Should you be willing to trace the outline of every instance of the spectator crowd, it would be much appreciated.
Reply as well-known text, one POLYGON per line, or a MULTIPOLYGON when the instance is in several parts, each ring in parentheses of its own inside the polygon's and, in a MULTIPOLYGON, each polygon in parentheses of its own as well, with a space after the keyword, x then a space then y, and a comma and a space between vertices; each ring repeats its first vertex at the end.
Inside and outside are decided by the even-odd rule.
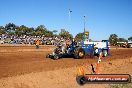
POLYGON ((36 40, 39 39, 40 43, 40 45, 56 45, 62 41, 66 41, 66 39, 62 37, 54 37, 56 36, 52 37, 45 37, 44 35, 40 36, 36 36, 24 35, 19 36, 15 35, 1 34, 0 37, 0 44, 27 44, 34 45, 36 40))

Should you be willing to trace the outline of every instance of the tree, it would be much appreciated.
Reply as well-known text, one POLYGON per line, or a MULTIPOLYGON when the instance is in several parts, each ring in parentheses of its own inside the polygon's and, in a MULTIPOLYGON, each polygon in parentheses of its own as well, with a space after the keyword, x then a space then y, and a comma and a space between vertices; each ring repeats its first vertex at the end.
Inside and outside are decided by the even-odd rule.
POLYGON ((53 32, 51 31, 46 31, 45 36, 48 37, 53 37, 53 32))
POLYGON ((27 26, 26 35, 32 35, 33 31, 33 28, 28 28, 27 26))
POLYGON ((21 35, 31 35, 32 29, 25 26, 26 25, 22 25, 19 27, 20 26, 16 27, 16 29, 15 33, 20 36, 21 35))
POLYGON ((127 39, 130 41, 132 41, 132 36, 127 39))
POLYGON ((52 32, 54 36, 57 36, 57 34, 55 33, 59 32, 57 30, 53 30, 52 32))
POLYGON ((6 23, 5 30, 7 34, 14 34, 16 29, 16 25, 13 23, 8 23, 7 25, 6 23))
POLYGON ((109 38, 109 41, 111 45, 116 45, 118 40, 118 36, 115 34, 111 34, 109 38))
POLYGON ((78 33, 75 37, 76 42, 77 41, 80 41, 84 39, 84 33, 78 33))
POLYGON ((124 38, 118 38, 118 42, 129 42, 124 38))
POLYGON ((89 32, 87 31, 84 33, 85 32, 79 33, 75 36, 75 40, 77 41, 81 41, 82 40, 90 38, 89 37, 89 32), (84 34, 85 34, 85 38, 84 38, 84 34))
POLYGON ((0 34, 5 34, 5 28, 2 26, 0 26, 0 34))
POLYGON ((56 30, 51 31, 55 34, 59 31, 56 30))
POLYGON ((35 33, 36 31, 36 35, 42 35, 46 34, 47 30, 44 25, 40 25, 36 28, 35 33))
POLYGON ((34 35, 35 30, 32 26, 30 29, 29 27, 29 33, 27 34, 31 35, 34 35))
POLYGON ((67 31, 65 29, 61 29, 61 33, 60 31, 59 36, 64 37, 62 38, 69 39, 67 38, 72 39, 73 38, 72 34, 71 34, 67 31))
POLYGON ((15 32, 15 34, 19 36, 22 35, 22 31, 19 26, 17 26, 15 32))

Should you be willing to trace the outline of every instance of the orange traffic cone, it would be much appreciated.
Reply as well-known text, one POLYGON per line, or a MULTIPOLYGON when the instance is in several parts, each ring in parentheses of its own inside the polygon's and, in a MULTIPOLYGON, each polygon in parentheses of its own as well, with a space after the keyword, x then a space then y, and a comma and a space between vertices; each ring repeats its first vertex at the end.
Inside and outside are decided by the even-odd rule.
POLYGON ((83 68, 81 67, 80 66, 78 70, 80 76, 81 75, 85 75, 85 72, 83 68))
POLYGON ((102 56, 103 58, 103 53, 101 52, 100 51, 98 62, 96 64, 96 74, 99 74, 99 69, 102 56))
POLYGON ((100 51, 99 58, 100 60, 103 56, 103 53, 101 52, 100 51))

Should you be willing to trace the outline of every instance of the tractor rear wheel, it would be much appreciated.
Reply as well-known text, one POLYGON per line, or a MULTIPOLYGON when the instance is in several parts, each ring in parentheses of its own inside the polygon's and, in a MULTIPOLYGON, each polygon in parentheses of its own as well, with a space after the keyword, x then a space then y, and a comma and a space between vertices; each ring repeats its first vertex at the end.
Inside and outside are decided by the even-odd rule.
POLYGON ((108 54, 107 50, 103 50, 103 57, 106 57, 108 54))
POLYGON ((85 55, 85 53, 83 49, 81 48, 77 48, 76 50, 75 48, 74 57, 77 59, 79 59, 84 57, 85 55))

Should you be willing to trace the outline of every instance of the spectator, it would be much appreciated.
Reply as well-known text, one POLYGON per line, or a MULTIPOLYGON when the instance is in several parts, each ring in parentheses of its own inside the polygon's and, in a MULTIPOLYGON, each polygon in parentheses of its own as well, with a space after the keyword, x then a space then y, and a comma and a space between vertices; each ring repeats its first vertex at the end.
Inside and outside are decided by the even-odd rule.
POLYGON ((36 41, 36 49, 39 49, 40 40, 38 38, 36 41))

